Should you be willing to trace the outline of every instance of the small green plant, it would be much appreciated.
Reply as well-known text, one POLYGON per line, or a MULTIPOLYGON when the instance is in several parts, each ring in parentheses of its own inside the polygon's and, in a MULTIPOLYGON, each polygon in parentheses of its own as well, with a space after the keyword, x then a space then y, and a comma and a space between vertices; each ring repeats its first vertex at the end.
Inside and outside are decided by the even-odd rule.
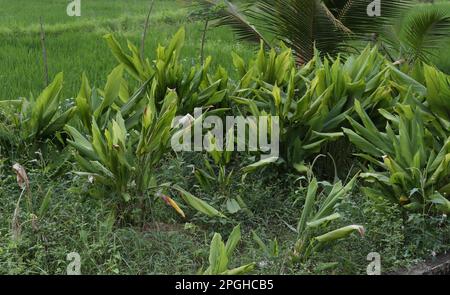
POLYGON ((294 248, 293 257, 294 261, 305 262, 315 253, 321 250, 324 246, 333 242, 347 237, 356 232, 364 236, 364 227, 360 225, 350 225, 332 230, 330 224, 341 218, 341 214, 336 211, 336 207, 341 203, 343 199, 347 197, 356 182, 357 176, 356 176, 344 186, 339 182, 327 188, 323 192, 318 193, 319 184, 316 178, 312 178, 308 186, 305 202, 297 227, 297 241, 294 248))
MULTIPOLYGON (((240 196, 236 191, 238 189, 233 181, 233 177, 238 177, 238 174, 233 169, 229 170, 230 163, 232 158, 233 152, 219 149, 212 134, 208 133, 206 137, 209 143, 208 151, 204 159, 202 167, 195 167, 194 173, 196 178, 202 189, 208 192, 214 192, 215 200, 222 203, 230 214, 234 214, 247 207, 246 205, 240 196)), ((233 132, 234 130, 230 128, 229 132, 233 132)))
POLYGON ((195 167, 195 176, 198 182, 203 189, 210 191, 214 189, 214 187, 218 186, 221 192, 228 195, 229 194, 228 190, 231 188, 231 184, 233 175, 233 170, 227 172, 226 164, 219 163, 214 160, 212 164, 209 157, 205 156, 204 161, 204 168, 195 167))
POLYGON ((241 238, 241 233, 240 224, 234 228, 225 244, 222 237, 219 233, 215 233, 211 242, 210 248, 209 259, 209 267, 205 270, 203 274, 208 275, 239 275, 248 273, 252 271, 255 267, 255 263, 252 263, 238 267, 233 269, 229 269, 229 265, 233 254, 241 238))
POLYGON ((265 243, 258 235, 255 231, 252 231, 252 237, 255 242, 260 248, 267 257, 271 259, 275 259, 275 258, 279 257, 280 252, 279 250, 279 246, 277 238, 275 238, 272 240, 268 241, 268 243, 265 243))
POLYGON ((5 121, 1 123, 2 131, 0 131, 0 140, 7 138, 15 138, 20 140, 20 145, 38 145, 58 137, 66 124, 72 117, 75 113, 75 108, 61 99, 60 95, 63 85, 63 74, 61 73, 56 76, 51 84, 36 98, 22 98, 18 100, 0 100, 0 106, 2 109, 2 115, 7 117, 5 121), (13 134, 4 134, 8 131, 13 134))

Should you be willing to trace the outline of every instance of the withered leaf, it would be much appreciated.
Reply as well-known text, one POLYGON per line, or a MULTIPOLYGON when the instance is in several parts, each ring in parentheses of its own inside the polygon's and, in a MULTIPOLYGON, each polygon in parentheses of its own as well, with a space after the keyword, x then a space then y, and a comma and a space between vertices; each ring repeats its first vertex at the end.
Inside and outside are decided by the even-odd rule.
POLYGON ((17 163, 15 163, 12 167, 16 174, 17 178, 17 182, 19 186, 22 190, 27 189, 28 191, 30 186, 29 183, 29 179, 25 170, 24 167, 17 163))

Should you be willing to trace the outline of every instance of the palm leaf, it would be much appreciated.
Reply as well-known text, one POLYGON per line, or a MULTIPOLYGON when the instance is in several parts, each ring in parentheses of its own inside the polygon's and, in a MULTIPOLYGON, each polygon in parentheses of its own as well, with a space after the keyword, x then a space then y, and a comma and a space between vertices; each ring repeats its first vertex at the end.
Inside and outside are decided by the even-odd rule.
POLYGON ((293 49, 297 57, 297 62, 303 64, 312 59, 315 47, 324 54, 335 54, 341 51, 347 51, 350 47, 346 41, 366 35, 380 32, 406 9, 410 7, 413 2, 412 0, 401 0, 383 1, 381 5, 381 16, 375 17, 369 17, 367 12, 369 4, 374 1, 371 0, 260 0, 252 5, 248 4, 239 8, 228 1, 208 0, 200 0, 203 6, 217 11, 218 25, 230 25, 241 39, 255 41, 263 40, 268 45, 268 36, 272 36, 284 42, 293 49))
POLYGON ((332 0, 334 1, 327 1, 331 3, 338 19, 355 34, 356 37, 361 37, 361 35, 366 35, 370 33, 383 33, 386 25, 390 25, 394 21, 401 16, 404 11, 412 7, 415 1, 409 0, 397 0, 381 1, 381 16, 369 16, 367 11, 369 6, 374 0, 332 0))
POLYGON ((432 7, 428 7, 420 10, 412 14, 407 17, 404 26, 404 34, 402 37, 403 43, 407 46, 410 55, 409 60, 417 60, 426 61, 428 56, 433 55, 433 51, 438 48, 440 43, 450 37, 450 14, 432 7))
POLYGON ((240 39, 259 43, 262 39, 266 46, 270 47, 270 43, 265 38, 248 19, 248 10, 251 5, 244 5, 239 8, 232 3, 226 0, 199 0, 199 6, 205 9, 215 12, 213 17, 215 21, 215 26, 224 26, 222 25, 230 26, 240 39))

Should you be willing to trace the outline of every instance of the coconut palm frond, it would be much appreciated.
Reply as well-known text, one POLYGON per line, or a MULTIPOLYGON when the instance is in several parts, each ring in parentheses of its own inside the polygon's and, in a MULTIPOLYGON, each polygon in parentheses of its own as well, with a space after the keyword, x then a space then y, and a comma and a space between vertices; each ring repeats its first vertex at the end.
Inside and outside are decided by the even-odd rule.
POLYGON ((372 0, 333 0, 332 2, 338 19, 348 28, 357 35, 372 33, 382 33, 385 26, 391 24, 396 19, 400 17, 403 13, 414 5, 416 1, 412 0, 401 0, 379 1, 379 11, 373 10, 371 9, 376 7, 377 3, 372 0), (379 15, 368 15, 372 12, 379 12, 379 15))
POLYGON ((377 36, 385 31, 386 27, 391 26, 410 8, 415 4, 415 0, 394 0, 377 2, 372 0, 265 0, 253 1, 249 4, 238 7, 226 0, 201 0, 201 4, 218 12, 218 20, 217 25, 230 25, 241 39, 255 41, 263 40, 268 45, 268 36, 273 36, 285 43, 293 49, 297 57, 297 61, 301 64, 308 61, 313 57, 315 47, 323 54, 335 54, 342 51, 348 51, 352 40, 357 39, 361 40, 370 35, 377 36), (370 16, 371 10, 376 12, 374 16, 370 16))
POLYGON ((346 34, 350 34, 349 30, 340 23, 320 0, 262 0, 257 3, 255 8, 250 15, 261 23, 263 31, 271 33, 284 42, 293 49, 300 63, 306 62, 312 58, 314 54, 314 45, 320 52, 327 53, 333 53, 342 49, 340 44, 346 34))
POLYGON ((266 39, 264 35, 260 33, 256 27, 252 24, 248 18, 248 12, 252 6, 251 4, 245 5, 239 8, 228 0, 199 0, 198 3, 201 7, 215 12, 214 21, 215 19, 215 25, 220 26, 227 25, 225 26, 230 26, 239 38, 239 39, 259 43, 262 39, 266 45, 270 47, 270 42, 266 39))
POLYGON ((450 36, 450 14, 439 10, 433 7, 428 7, 430 8, 422 9, 408 16, 405 21, 403 32, 401 39, 408 49, 410 55, 409 60, 416 60, 427 61, 428 57, 433 55, 435 51, 444 40, 449 40, 450 36))

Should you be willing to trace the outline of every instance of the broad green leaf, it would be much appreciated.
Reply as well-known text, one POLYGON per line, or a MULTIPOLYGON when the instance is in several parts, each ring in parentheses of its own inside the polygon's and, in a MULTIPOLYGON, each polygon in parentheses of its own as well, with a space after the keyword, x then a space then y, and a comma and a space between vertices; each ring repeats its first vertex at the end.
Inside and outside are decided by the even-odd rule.
POLYGON ((253 271, 255 267, 255 263, 251 263, 246 265, 226 271, 222 273, 220 274, 222 275, 240 275, 247 274, 253 271))
POLYGON ((221 235, 217 233, 215 233, 211 242, 210 249, 209 261, 210 267, 210 274, 218 274, 222 273, 227 270, 228 262, 228 257, 226 253, 225 244, 223 243, 221 235))
POLYGON ((255 163, 242 168, 242 171, 245 173, 250 173, 267 166, 272 164, 275 163, 280 160, 278 157, 270 157, 259 161, 255 163))
POLYGON ((359 233, 361 236, 364 235, 364 227, 359 225, 348 225, 350 226, 343 227, 332 231, 320 236, 315 237, 316 240, 321 243, 327 243, 341 239, 348 237, 350 235, 355 232, 359 233))
POLYGON ((109 74, 106 85, 104 91, 104 97, 102 102, 99 107, 95 110, 94 115, 97 118, 103 113, 105 109, 113 105, 113 104, 119 95, 121 84, 123 73, 123 66, 119 65, 109 74))
POLYGON ((226 218, 226 216, 204 201, 196 197, 190 193, 186 191, 177 185, 174 185, 173 188, 180 192, 183 199, 186 203, 198 211, 210 217, 217 217, 226 218))
POLYGON ((307 227, 311 228, 315 228, 320 226, 326 223, 339 219, 342 216, 338 213, 334 213, 334 214, 318 219, 310 222, 307 222, 307 227))
POLYGON ((228 239, 225 248, 226 248, 226 252, 228 259, 231 259, 232 254, 235 249, 241 238, 241 232, 240 225, 237 225, 233 230, 228 239))
POLYGON ((297 231, 300 236, 302 234, 304 230, 308 220, 313 212, 312 213, 314 203, 315 203, 316 198, 316 194, 318 187, 318 183, 316 178, 313 178, 309 185, 308 184, 308 189, 305 201, 305 204, 302 211, 297 227, 297 231))

